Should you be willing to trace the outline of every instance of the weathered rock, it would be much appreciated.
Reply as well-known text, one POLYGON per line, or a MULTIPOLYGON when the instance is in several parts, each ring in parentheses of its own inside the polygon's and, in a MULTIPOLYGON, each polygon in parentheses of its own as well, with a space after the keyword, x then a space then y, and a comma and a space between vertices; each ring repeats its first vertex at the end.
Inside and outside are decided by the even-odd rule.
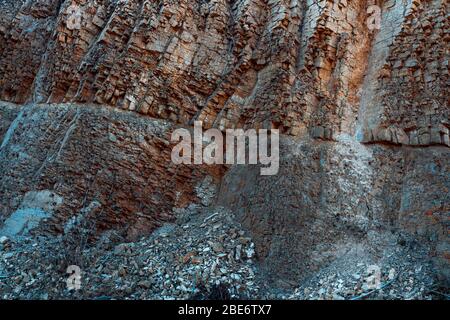
MULTIPOLYGON (((105 264, 93 266, 92 282, 102 283, 101 290, 83 293, 90 297, 110 295, 137 298, 191 298, 193 292, 201 297, 250 296, 281 298, 361 298, 371 291, 364 268, 385 262, 388 268, 382 268, 383 283, 392 287, 392 292, 379 291, 381 298, 431 298, 428 286, 448 286, 449 280, 449 134, 448 1, 432 0, 365 1, 217 0, 118 1, 112 0, 0 0, 0 101, 0 139, 0 235, 25 236, 26 261, 14 252, 6 252, 9 273, 38 256, 50 270, 39 270, 49 285, 61 267, 55 261, 83 262, 83 255, 91 259, 95 254, 79 245, 96 239, 100 254, 107 260, 111 252, 120 259, 110 271, 105 264), (276 128, 282 132, 281 169, 277 177, 259 177, 259 167, 175 166, 170 159, 170 133, 179 126, 190 128, 194 120, 202 120, 205 128, 276 128), (252 259, 258 259, 264 275, 276 289, 298 287, 294 293, 262 292, 254 283, 252 259), (35 244, 41 247, 69 248, 64 259, 48 249, 36 254, 26 239, 44 235, 63 237, 35 244), (380 29, 369 28, 368 4, 381 6, 380 29), (123 240, 136 240, 153 232, 152 238, 125 245, 123 240), (214 207, 218 203, 232 212, 229 216, 214 207), (197 203, 207 211, 198 221, 197 203), (393 277, 390 270, 408 270, 393 277), (201 276, 206 288, 193 280, 201 276), (193 221, 202 233, 191 231, 193 221), (161 268, 148 262, 155 257, 161 268), (366 254, 353 254, 356 247, 366 254), (391 253, 399 263, 387 259, 391 253), (354 284, 352 274, 360 275, 354 284), (230 292, 219 283, 231 286, 230 292), (238 225, 240 221, 251 236, 238 225)), ((47 286, 38 276, 18 273, 6 285, 5 298, 67 297, 64 289, 47 286)))

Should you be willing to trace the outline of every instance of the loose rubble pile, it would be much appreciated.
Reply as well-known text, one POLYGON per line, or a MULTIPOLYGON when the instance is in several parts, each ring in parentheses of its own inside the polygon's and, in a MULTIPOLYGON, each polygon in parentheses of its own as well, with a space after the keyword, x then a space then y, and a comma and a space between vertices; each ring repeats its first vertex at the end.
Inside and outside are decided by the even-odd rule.
POLYGON ((425 299, 449 298, 444 292, 439 292, 430 274, 430 266, 405 253, 397 250, 386 259, 381 259, 380 266, 371 264, 367 256, 351 253, 321 271, 294 290, 277 290, 264 280, 264 274, 258 270, 257 258, 252 240, 236 221, 234 215, 221 207, 213 211, 192 206, 179 212, 178 223, 164 225, 151 235, 133 243, 112 244, 113 235, 109 235, 98 240, 96 245, 84 250, 70 247, 62 237, 42 237, 23 239, 16 243, 5 237, 1 237, 0 266, 0 298, 5 299, 97 299, 101 300, 118 299, 335 299, 425 299), (67 267, 77 262, 81 268, 80 290, 69 290, 67 267), (70 255, 71 250, 80 256, 70 255))
POLYGON ((439 291, 432 276, 431 266, 416 256, 415 251, 396 248, 387 256, 374 263, 371 259, 360 254, 356 257, 349 259, 348 255, 343 257, 318 273, 295 290, 289 299, 313 299, 352 300, 375 299, 432 299, 449 298, 445 293, 439 291))
POLYGON ((66 252, 72 248, 64 248, 64 239, 52 239, 44 238, 23 240, 19 244, 3 238, 0 291, 2 298, 41 299, 53 298, 154 299, 203 299, 213 296, 223 287, 226 295, 222 298, 251 298, 257 296, 258 286, 255 280, 256 276, 254 243, 234 221, 232 214, 220 208, 215 212, 200 213, 192 208, 179 213, 182 224, 166 224, 150 236, 134 243, 123 243, 109 248, 104 239, 99 240, 97 246, 80 252, 80 257, 67 257, 66 252), (75 263, 77 259, 81 264, 81 291, 68 291, 66 281, 70 275, 65 273, 67 266, 75 263))

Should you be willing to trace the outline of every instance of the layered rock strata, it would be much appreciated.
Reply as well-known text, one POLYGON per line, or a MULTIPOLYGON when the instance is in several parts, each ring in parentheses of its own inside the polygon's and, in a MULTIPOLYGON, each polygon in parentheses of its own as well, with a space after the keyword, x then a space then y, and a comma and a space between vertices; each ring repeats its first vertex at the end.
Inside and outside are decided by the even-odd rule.
POLYGON ((431 257, 438 277, 448 284, 449 257, 448 222, 450 207, 448 69, 449 3, 442 0, 331 1, 295 0, 159 0, 69 0, 0 1, 0 101, 0 182, 0 221, 16 221, 27 208, 49 211, 51 223, 40 225, 61 234, 73 219, 88 217, 98 232, 120 230, 124 239, 134 239, 177 217, 176 210, 195 202, 211 206, 215 188, 221 187, 216 202, 233 210, 255 239, 257 255, 270 277, 299 280, 309 276, 360 244, 376 257, 379 249, 397 242, 420 242, 431 257), (281 172, 275 177, 260 177, 254 167, 174 166, 170 160, 170 135, 177 126, 190 128, 195 120, 202 120, 205 128, 278 128, 282 134, 281 172), (368 26, 374 14, 368 6, 380 8, 380 26, 368 26))

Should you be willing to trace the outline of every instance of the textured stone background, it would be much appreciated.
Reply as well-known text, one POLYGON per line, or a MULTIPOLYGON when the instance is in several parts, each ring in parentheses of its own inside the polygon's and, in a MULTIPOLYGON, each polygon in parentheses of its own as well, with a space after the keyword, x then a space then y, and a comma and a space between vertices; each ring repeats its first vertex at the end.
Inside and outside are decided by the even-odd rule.
POLYGON ((69 218, 99 201, 92 214, 100 222, 99 231, 119 228, 130 240, 174 217, 173 209, 202 201, 196 187, 208 175, 220 186, 219 204, 233 208, 255 237, 258 255, 265 268, 277 275, 300 278, 319 269, 356 244, 363 244, 375 253, 396 233, 403 232, 428 247, 441 276, 448 281, 449 260, 448 223, 450 210, 449 137, 449 3, 443 0, 407 0, 371 1, 383 8, 381 29, 373 32, 367 29, 367 1, 259 0, 168 0, 162 1, 124 0, 54 0, 20 1, 0 0, 0 100, 6 101, 0 104, 0 218, 3 222, 20 206, 27 193, 47 189, 65 199, 54 210, 48 229, 60 232, 69 218), (206 127, 279 128, 283 134, 282 167, 277 177, 259 177, 257 168, 233 167, 224 175, 225 167, 173 167, 170 162, 170 134, 175 126, 190 127, 194 120, 203 120, 206 127), (68 23, 70 5, 78 5, 82 14, 80 28, 72 28, 68 23))

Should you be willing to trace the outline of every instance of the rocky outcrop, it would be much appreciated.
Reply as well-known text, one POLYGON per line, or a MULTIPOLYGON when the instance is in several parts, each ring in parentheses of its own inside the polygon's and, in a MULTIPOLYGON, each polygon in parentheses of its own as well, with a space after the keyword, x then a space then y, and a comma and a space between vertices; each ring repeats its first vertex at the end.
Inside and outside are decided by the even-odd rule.
POLYGON ((358 117, 363 123, 364 141, 383 141, 410 145, 448 144, 448 109, 445 95, 448 73, 445 35, 448 28, 447 3, 442 1, 386 1, 378 4, 384 8, 380 31, 367 29, 367 4, 359 1, 256 1, 222 1, 198 2, 194 1, 66 1, 2 2, 8 14, 2 23, 3 39, 0 49, 0 69, 3 75, 0 84, 0 97, 11 102, 63 103, 67 102, 104 104, 186 124, 195 119, 203 120, 208 126, 229 127, 238 126, 276 126, 293 135, 309 132, 316 138, 329 139, 338 132, 354 133, 358 117))
POLYGON ((411 241, 421 241, 431 252, 442 273, 440 277, 448 277, 447 267, 443 267, 448 261, 447 221, 449 205, 449 149, 442 147, 431 147, 425 150, 412 148, 399 148, 382 145, 364 145, 342 135, 336 142, 315 142, 308 139, 285 139, 280 152, 282 156, 279 175, 271 177, 261 177, 257 169, 235 167, 227 173, 220 190, 219 203, 235 211, 252 233, 258 252, 265 263, 268 275, 282 282, 288 279, 304 279, 361 245, 366 252, 379 256, 383 255, 389 243, 403 243, 405 237, 411 241))
POLYGON ((231 210, 252 235, 263 271, 279 286, 306 279, 359 246, 375 259, 389 248, 419 242, 425 261, 430 258, 440 281, 448 286, 449 254, 448 230, 450 177, 449 173, 448 38, 448 1, 436 0, 387 0, 383 1, 331 0, 172 0, 54 0, 22 1, 0 0, 0 101, 0 206, 0 221, 4 226, 9 217, 27 219, 21 210, 30 209, 29 204, 50 214, 40 226, 53 234, 63 234, 74 222, 85 219, 94 223, 97 236, 108 230, 118 230, 122 239, 133 240, 178 217, 177 211, 194 203, 209 206, 218 204, 231 210), (256 167, 176 166, 170 161, 170 135, 176 127, 191 128, 195 120, 203 121, 204 128, 278 128, 282 134, 281 169, 276 177, 260 177, 256 167), (62 200, 44 211, 51 194, 62 200), (380 25, 368 25, 376 13, 380 12, 380 25), (27 201, 36 193, 41 201, 27 201))
MULTIPOLYGON (((448 49, 446 45, 447 31, 449 27, 448 16, 448 4, 444 1, 413 1, 404 8, 394 6, 392 10, 403 11, 401 27, 397 29, 396 34, 389 42, 389 49, 385 54, 386 60, 379 60, 382 64, 378 73, 374 74, 372 80, 376 80, 375 94, 368 98, 365 119, 364 142, 379 142, 415 146, 442 145, 449 146, 449 123, 448 90, 448 49)), ((378 41, 386 41, 385 36, 381 31, 378 41)))
POLYGON ((171 148, 170 135, 174 127, 170 122, 138 117, 132 113, 122 113, 98 107, 74 105, 27 105, 20 107, 8 104, 1 104, 2 111, 0 138, 3 142, 0 151, 1 164, 0 210, 3 221, 15 210, 21 208, 22 199, 30 192, 37 190, 50 190, 63 198, 62 204, 54 208, 48 228, 61 233, 71 218, 79 216, 95 220, 95 227, 99 233, 112 229, 120 230, 124 238, 135 239, 143 233, 174 219, 173 209, 201 200, 195 191, 205 176, 221 177, 221 168, 193 167, 177 167, 171 161, 171 148))

